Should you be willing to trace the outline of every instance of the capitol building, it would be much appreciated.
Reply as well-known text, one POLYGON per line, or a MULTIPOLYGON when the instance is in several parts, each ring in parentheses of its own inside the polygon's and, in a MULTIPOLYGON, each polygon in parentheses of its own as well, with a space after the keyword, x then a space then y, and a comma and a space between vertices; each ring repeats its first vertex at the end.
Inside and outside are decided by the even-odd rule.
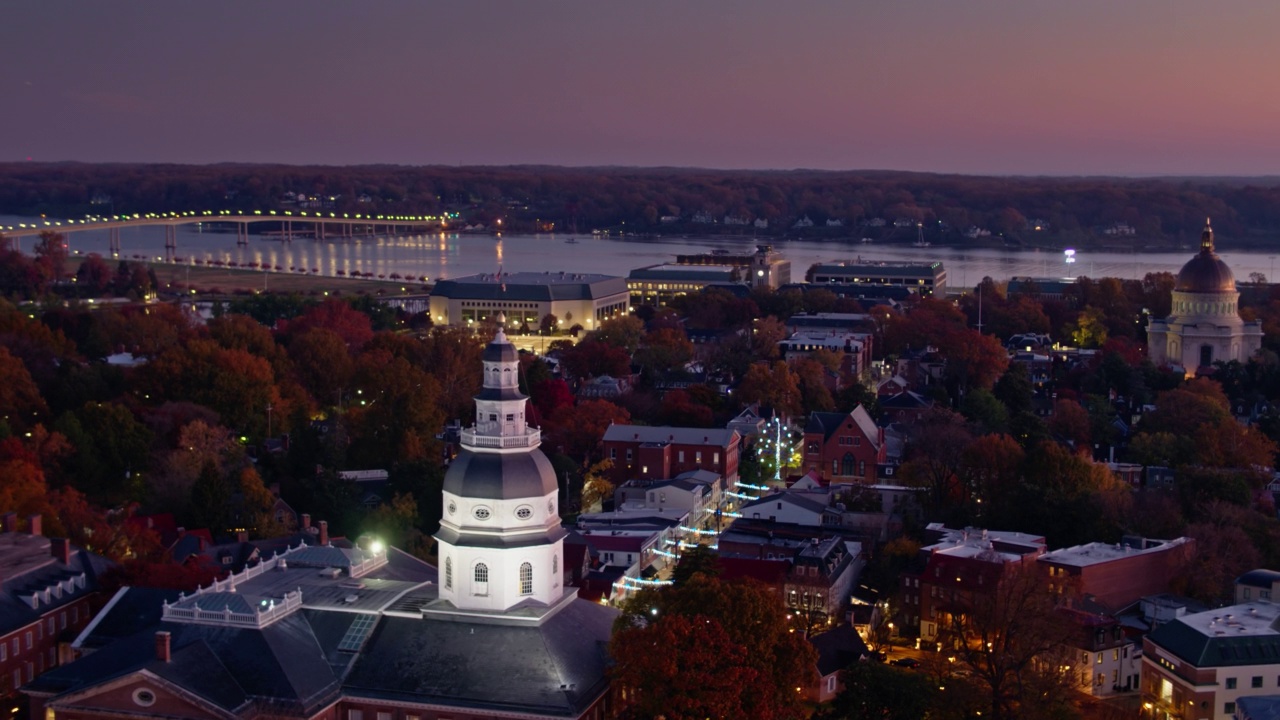
POLYGON ((1196 374, 1197 369, 1210 367, 1214 362, 1246 361, 1261 348, 1263 334, 1259 322, 1246 322, 1239 317, 1238 306, 1239 296, 1232 271, 1215 252, 1213 231, 1207 220, 1198 254, 1187 262, 1178 273, 1172 296, 1172 314, 1165 319, 1153 319, 1148 330, 1148 351, 1150 359, 1157 365, 1179 366, 1188 376, 1196 374))

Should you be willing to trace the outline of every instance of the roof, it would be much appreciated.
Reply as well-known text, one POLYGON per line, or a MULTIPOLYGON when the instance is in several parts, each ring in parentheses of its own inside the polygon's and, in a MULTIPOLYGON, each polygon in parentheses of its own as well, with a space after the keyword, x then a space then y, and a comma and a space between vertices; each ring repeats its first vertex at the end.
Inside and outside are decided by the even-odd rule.
POLYGON ((604 441, 645 443, 650 442, 692 445, 714 445, 725 448, 729 447, 735 442, 736 430, 713 428, 690 428, 666 426, 645 426, 621 424, 611 424, 603 436, 604 441))
POLYGON ((764 496, 756 500, 745 503, 741 506, 742 514, 746 515, 748 509, 776 503, 785 503, 796 506, 809 511, 821 514, 828 509, 827 504, 820 501, 795 492, 781 492, 764 496))
POLYGON ((805 433, 823 433, 824 441, 829 439, 850 418, 872 445, 878 447, 880 440, 879 429, 863 405, 859 404, 854 410, 848 413, 830 412, 815 412, 811 413, 805 428, 805 433))
POLYGON ((34 622, 52 608, 65 605, 97 591, 99 578, 112 565, 106 558, 77 548, 71 548, 69 564, 64 564, 53 555, 51 538, 16 532, 2 532, 0 536, 0 636, 34 622))
POLYGON ((606 687, 606 649, 617 611, 588 601, 576 600, 538 626, 499 625, 397 617, 385 618, 376 628, 346 681, 347 696, 434 703, 475 708, 575 716, 592 703, 606 687))
POLYGON ((1110 562, 1140 555, 1148 555, 1168 551, 1191 542, 1188 538, 1181 537, 1170 541, 1145 541, 1151 543, 1145 547, 1132 547, 1127 544, 1092 543, 1061 549, 1046 553, 1039 558, 1043 562, 1076 567, 1085 567, 1110 562))
POLYGON ((1166 651, 1197 667, 1232 666, 1280 663, 1280 631, 1277 626, 1280 615, 1280 606, 1264 601, 1257 601, 1183 616, 1158 627, 1147 636, 1151 642, 1166 651))
POLYGON ((1212 229, 1207 223, 1202 235, 1200 252, 1186 263, 1178 273, 1175 287, 1175 291, 1198 293, 1220 293, 1237 291, 1233 274, 1229 267, 1216 255, 1212 229))
POLYGON ((559 301, 596 299, 628 292, 624 278, 600 274, 546 273, 520 272, 518 273, 484 274, 438 281, 430 293, 434 297, 461 298, 482 300, 559 301))
POLYGON ((162 603, 178 600, 179 590, 132 587, 120 588, 107 604, 94 617, 72 644, 74 649, 94 650, 119 639, 131 636, 160 622, 162 613, 162 603))
POLYGON ((725 282, 733 282, 734 275, 739 272, 736 267, 727 265, 687 265, 666 264, 633 269, 628 276, 628 280, 664 280, 687 281, 725 282))
POLYGON ((817 670, 824 677, 847 667, 869 652, 867 647, 852 625, 842 624, 837 627, 809 638, 809 642, 818 652, 817 670))
POLYGON ((1237 717, 1241 720, 1280 720, 1280 695, 1268 695, 1266 696, 1242 696, 1237 699, 1237 717))
POLYGON ((491 499, 508 499, 547 496, 557 491, 557 482, 554 468, 541 450, 535 448, 528 452, 506 453, 479 453, 463 449, 450 465, 446 473, 443 486, 444 492, 460 497, 491 499))
POLYGON ((1248 585, 1252 587, 1267 588, 1271 588, 1273 583, 1280 582, 1280 572, 1272 570, 1262 569, 1256 569, 1245 573, 1236 579, 1236 585, 1248 585))

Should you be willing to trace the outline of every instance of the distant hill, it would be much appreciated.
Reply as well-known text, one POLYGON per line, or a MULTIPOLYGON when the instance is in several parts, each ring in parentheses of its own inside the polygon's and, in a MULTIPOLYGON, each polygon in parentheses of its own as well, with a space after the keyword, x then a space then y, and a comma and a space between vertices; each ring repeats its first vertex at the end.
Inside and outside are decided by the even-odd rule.
POLYGON ((756 171, 674 168, 514 166, 510 167, 300 166, 236 164, 178 165, 0 163, 0 214, 76 217, 81 215, 200 210, 309 209, 338 213, 413 214, 461 213, 465 221, 489 224, 500 218, 512 231, 615 229, 629 233, 864 238, 885 242, 910 242, 923 233, 930 243, 1055 245, 1065 243, 1127 244, 1184 242, 1195 238, 1209 215, 1226 246, 1255 244, 1280 236, 1280 177, 1000 177, 877 171, 756 171))

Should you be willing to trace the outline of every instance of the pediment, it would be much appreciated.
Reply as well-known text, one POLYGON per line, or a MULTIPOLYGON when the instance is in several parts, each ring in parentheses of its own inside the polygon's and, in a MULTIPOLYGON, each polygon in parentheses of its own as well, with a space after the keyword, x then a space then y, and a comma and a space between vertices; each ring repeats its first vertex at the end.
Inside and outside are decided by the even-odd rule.
POLYGON ((214 703, 180 690, 167 681, 145 670, 141 670, 110 682, 76 691, 53 699, 46 705, 60 715, 74 716, 78 713, 108 712, 137 717, 177 717, 213 720, 228 720, 235 717, 232 713, 217 707, 214 703))

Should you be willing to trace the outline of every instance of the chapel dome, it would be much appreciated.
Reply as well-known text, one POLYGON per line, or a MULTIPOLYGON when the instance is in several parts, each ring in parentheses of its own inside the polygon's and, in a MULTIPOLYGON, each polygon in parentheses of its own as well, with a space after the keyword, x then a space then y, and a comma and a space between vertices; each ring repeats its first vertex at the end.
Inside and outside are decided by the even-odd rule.
POLYGON ((1227 264, 1216 255, 1212 229, 1207 222, 1202 235, 1200 252, 1186 263, 1178 273, 1175 290, 1183 292, 1200 293, 1213 293, 1236 292, 1236 287, 1233 274, 1227 264))

